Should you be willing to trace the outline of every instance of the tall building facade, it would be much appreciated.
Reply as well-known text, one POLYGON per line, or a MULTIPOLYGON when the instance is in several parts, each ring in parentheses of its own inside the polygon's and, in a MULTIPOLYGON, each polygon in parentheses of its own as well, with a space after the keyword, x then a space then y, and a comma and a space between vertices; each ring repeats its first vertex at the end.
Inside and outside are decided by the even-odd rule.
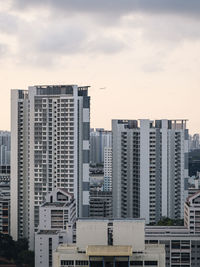
POLYGON ((112 133, 111 131, 107 131, 102 128, 97 128, 96 130, 92 129, 91 128, 90 135, 90 162, 93 164, 103 164, 104 162, 104 148, 107 147, 112 147, 112 133))
POLYGON ((0 131, 0 165, 3 166, 1 165, 5 166, 9 166, 10 164, 10 158, 11 142, 11 133, 8 131, 0 131))
POLYGON ((184 202, 187 196, 186 183, 188 175, 188 133, 185 120, 158 120, 154 121, 146 120, 112 120, 113 144, 113 213, 114 217, 131 217, 136 218, 138 217, 145 218, 147 224, 158 222, 163 215, 171 218, 183 218, 184 212, 184 202))
POLYGON ((104 150, 104 183, 103 187, 104 191, 112 191, 112 147, 105 147, 104 150))
POLYGON ((22 237, 28 237, 30 248, 34 249, 34 232, 37 228, 39 224, 39 207, 42 203, 47 193, 52 191, 55 188, 65 188, 69 193, 73 194, 77 204, 76 209, 76 216, 81 217, 88 216, 89 208, 89 145, 90 123, 90 98, 88 95, 88 86, 83 87, 79 87, 75 85, 52 85, 48 86, 33 86, 28 88, 28 90, 12 90, 11 97, 11 185, 11 234, 15 240, 22 237))
POLYGON ((0 233, 9 234, 10 234, 10 159, 11 139, 10 132, 6 131, 0 131, 0 233))

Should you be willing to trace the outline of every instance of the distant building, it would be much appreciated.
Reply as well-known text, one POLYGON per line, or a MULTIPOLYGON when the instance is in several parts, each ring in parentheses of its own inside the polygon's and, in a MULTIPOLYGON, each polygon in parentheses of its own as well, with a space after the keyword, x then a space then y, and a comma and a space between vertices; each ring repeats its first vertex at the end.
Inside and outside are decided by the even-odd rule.
POLYGON ((113 214, 114 218, 145 218, 147 224, 158 222, 163 215, 174 219, 183 218, 184 214, 184 203, 187 196, 188 160, 188 131, 186 127, 186 120, 158 120, 154 121, 148 120, 112 120, 113 148, 113 170, 112 174, 113 202, 113 214))
POLYGON ((0 183, 3 182, 9 184, 10 187, 10 165, 1 165, 0 168, 0 183))
POLYGON ((0 232, 6 234, 10 234, 10 166, 8 165, 2 165, 4 166, 0 166, 0 232))
POLYGON ((4 186, 0 184, 0 233, 6 234, 10 234, 10 187, 9 189, 6 185, 4 189, 3 187, 4 186))
POLYGON ((200 172, 200 149, 195 149, 197 150, 193 150, 189 152, 189 176, 192 177, 190 176, 195 176, 197 172, 200 172))
POLYGON ((112 191, 112 147, 105 147, 104 150, 104 186, 103 184, 104 191, 112 191))
POLYGON ((112 218, 112 192, 108 191, 103 191, 92 188, 90 191, 90 202, 89 217, 96 218, 112 218))
POLYGON ((61 244, 53 253, 53 267, 86 266, 94 267, 103 266, 107 267, 112 266, 120 267, 139 266, 154 266, 165 267, 165 250, 164 245, 158 245, 151 244, 145 245, 144 233, 144 220, 86 220, 77 220, 77 240, 75 245, 71 245, 61 244))
POLYGON ((59 244, 65 243, 68 244, 72 244, 73 240, 74 230, 76 218, 76 205, 75 200, 72 194, 68 193, 66 189, 56 189, 46 195, 46 200, 40 207, 40 220, 39 229, 35 236, 35 267, 52 267, 52 255, 53 251, 57 248, 59 244))
POLYGON ((112 133, 111 131, 107 131, 102 128, 97 128, 96 130, 92 129, 91 128, 90 135, 90 163, 99 165, 97 164, 103 165, 104 161, 104 148, 107 147, 112 147, 112 133))
POLYGON ((0 166, 4 165, 5 166, 10 165, 10 159, 11 143, 11 133, 7 131, 0 131, 0 166))
POLYGON ((200 135, 198 134, 193 134, 195 135, 190 135, 189 144, 189 151, 191 151, 195 150, 200 149, 200 135))

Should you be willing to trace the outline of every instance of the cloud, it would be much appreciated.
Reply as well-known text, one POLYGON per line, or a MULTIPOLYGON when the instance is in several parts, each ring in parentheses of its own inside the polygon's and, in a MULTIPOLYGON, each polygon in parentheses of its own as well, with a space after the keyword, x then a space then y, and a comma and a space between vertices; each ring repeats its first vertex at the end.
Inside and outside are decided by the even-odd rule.
POLYGON ((16 16, 8 14, 10 13, 0 12, 0 33, 2 33, 11 34, 16 33, 17 29, 18 31, 18 26, 19 18, 16 16))
POLYGON ((0 60, 5 57, 6 57, 9 51, 9 48, 7 44, 1 43, 0 44, 0 60))
POLYGON ((65 11, 69 13, 71 12, 76 13, 93 13, 91 12, 106 14, 114 14, 123 15, 131 13, 139 12, 156 13, 165 13, 172 14, 174 13, 192 15, 198 15, 200 12, 200 0, 100 0, 102 1, 94 0, 60 0, 54 1, 56 0, 13 0, 13 4, 15 8, 21 9, 28 8, 37 8, 38 6, 49 7, 53 8, 60 9, 61 12, 65 11))

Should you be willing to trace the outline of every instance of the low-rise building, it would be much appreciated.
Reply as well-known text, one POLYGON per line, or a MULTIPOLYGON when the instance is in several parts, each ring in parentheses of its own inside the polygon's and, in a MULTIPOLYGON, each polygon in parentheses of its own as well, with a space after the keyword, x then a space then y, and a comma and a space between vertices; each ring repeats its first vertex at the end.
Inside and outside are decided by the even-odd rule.
POLYGON ((177 226, 146 226, 145 231, 145 244, 153 244, 158 245, 160 244, 165 245, 166 259, 166 267, 200 267, 200 234, 196 234, 190 233, 190 230, 185 227, 177 226))
POLYGON ((74 233, 75 229, 74 229, 76 218, 76 205, 75 200, 72 194, 65 189, 56 189, 46 195, 46 200, 40 207, 39 229, 35 236, 35 267, 52 267, 52 251, 58 247, 58 245, 63 243, 68 244, 73 244, 74 233))
POLYGON ((199 234, 200 234, 200 191, 199 189, 196 193, 189 197, 187 199, 184 206, 184 224, 190 231, 190 233, 199 234))
POLYGON ((114 266, 118 267, 141 266, 154 266, 165 267, 165 249, 163 245, 156 244, 151 244, 145 245, 144 236, 144 229, 145 221, 141 219, 135 220, 131 219, 117 220, 86 220, 81 219, 77 221, 77 237, 76 244, 72 245, 61 244, 53 253, 53 267, 85 266, 96 267, 101 266, 107 267, 114 266))

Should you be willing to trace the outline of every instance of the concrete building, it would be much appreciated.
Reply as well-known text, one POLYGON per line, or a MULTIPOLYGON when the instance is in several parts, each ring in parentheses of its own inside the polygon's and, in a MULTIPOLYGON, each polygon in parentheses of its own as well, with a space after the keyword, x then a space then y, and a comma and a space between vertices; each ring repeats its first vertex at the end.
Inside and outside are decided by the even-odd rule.
POLYGON ((165 267, 165 249, 163 245, 153 244, 145 245, 144 234, 144 220, 77 220, 77 240, 76 245, 60 245, 53 253, 53 267, 78 266, 82 265, 94 267, 99 266, 106 266, 104 267, 113 266, 119 267, 132 266, 154 266, 165 267))
POLYGON ((46 195, 46 200, 40 207, 40 220, 39 229, 35 236, 35 267, 52 267, 52 251, 56 249, 59 245, 63 243, 68 244, 72 244, 73 242, 74 229, 76 218, 76 207, 75 200, 72 195, 65 189, 56 189, 46 195))
POLYGON ((105 191, 97 190, 97 188, 91 188, 90 193, 90 202, 89 217, 98 218, 112 218, 112 192, 108 191, 105 191))
POLYGON ((199 134, 193 134, 195 135, 190 135, 189 138, 189 151, 200 149, 200 138, 199 134))
POLYGON ((6 183, 10 186, 10 165, 1 165, 0 168, 0 184, 1 182, 6 183))
POLYGON ((190 231, 190 233, 199 234, 200 236, 200 189, 199 191, 192 195, 193 196, 188 197, 187 201, 185 202, 184 211, 184 224, 190 231))
POLYGON ((39 215, 40 221, 39 226, 39 230, 55 230, 53 229, 62 230, 66 230, 68 224, 73 225, 75 225, 74 224, 76 220, 76 205, 75 200, 72 194, 66 191, 68 190, 60 188, 59 189, 55 189, 51 192, 46 194, 46 201, 40 206, 39 211, 39 215))
POLYGON ((102 128, 97 128, 96 130, 92 129, 91 128, 90 135, 90 163, 95 164, 103 164, 104 162, 104 148, 107 147, 112 147, 112 133, 111 131, 107 131, 102 128))
POLYGON ((103 184, 104 191, 112 191, 112 147, 105 147, 104 150, 104 186, 103 184))
POLYGON ((165 259, 166 263, 165 267, 200 267, 200 235, 196 234, 190 233, 190 230, 184 227, 176 226, 177 227, 171 226, 146 226, 145 231, 145 244, 165 245, 166 258, 165 259))
POLYGON ((159 221, 162 216, 178 219, 183 218, 184 212, 184 203, 187 196, 188 160, 188 131, 186 127, 186 120, 158 120, 154 121, 146 120, 112 120, 113 146, 113 214, 115 218, 122 218, 131 217, 135 218, 140 217, 145 218, 147 224, 159 221))
POLYGON ((10 234, 10 189, 6 184, 5 186, 0 183, 0 233, 6 234, 10 234))
POLYGON ((3 166, 0 166, 0 232, 6 234, 10 234, 10 167, 9 165, 3 166))
POLYGON ((44 200, 47 192, 51 192, 55 188, 64 188, 74 195, 77 204, 76 211, 76 215, 82 217, 88 217, 89 209, 89 142, 90 120, 90 98, 88 95, 88 86, 83 87, 79 87, 75 85, 50 85, 48 86, 33 86, 28 88, 28 90, 12 90, 11 97, 11 200, 11 234, 14 239, 25 237, 29 239, 30 248, 34 249, 34 232, 38 229, 39 221, 39 207, 44 200))
POLYGON ((11 143, 11 135, 9 131, 0 131, 0 166, 5 165, 3 166, 10 165, 10 159, 11 143))

